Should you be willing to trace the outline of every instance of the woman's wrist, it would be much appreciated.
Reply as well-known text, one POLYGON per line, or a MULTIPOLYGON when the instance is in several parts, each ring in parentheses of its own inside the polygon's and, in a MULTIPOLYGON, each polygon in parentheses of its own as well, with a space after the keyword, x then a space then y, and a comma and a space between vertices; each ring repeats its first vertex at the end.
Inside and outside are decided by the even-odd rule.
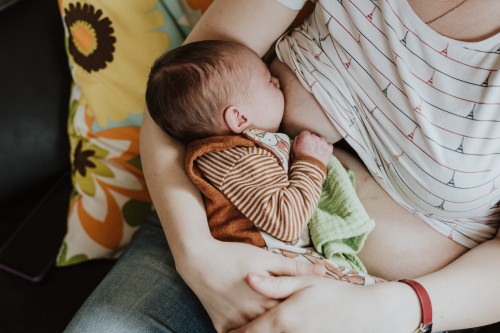
POLYGON ((407 285, 412 288, 419 300, 421 311, 421 322, 418 329, 418 332, 425 333, 431 333, 433 324, 433 319, 432 306, 431 301, 426 289, 418 282, 414 280, 404 279, 398 281, 407 285))
POLYGON ((203 257, 212 255, 212 252, 218 242, 211 235, 207 237, 201 237, 195 242, 184 243, 178 242, 176 251, 172 251, 177 271, 181 276, 185 280, 195 275, 200 274, 203 269, 204 263, 200 259, 200 249, 203 249, 203 257))
POLYGON ((421 322, 421 318, 422 314, 421 309, 420 302, 414 290, 408 286, 402 283, 394 281, 394 282, 381 283, 370 287, 376 289, 376 296, 378 299, 379 309, 381 309, 381 317, 383 329, 388 332, 414 332, 419 326, 421 322))

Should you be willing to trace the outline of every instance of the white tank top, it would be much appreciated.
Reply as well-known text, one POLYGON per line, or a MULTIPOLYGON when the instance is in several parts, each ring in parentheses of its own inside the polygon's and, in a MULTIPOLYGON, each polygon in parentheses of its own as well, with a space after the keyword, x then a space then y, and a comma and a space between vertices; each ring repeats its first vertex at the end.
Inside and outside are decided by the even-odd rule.
MULTIPOLYGON (((500 222, 500 33, 479 42, 462 42, 442 36, 425 24, 414 12, 406 0, 383 0, 377 1, 355 0, 346 1, 318 0, 315 11, 304 25, 282 38, 277 47, 278 56, 294 70, 304 86, 314 94, 338 130, 359 155, 377 181, 393 198, 439 231, 463 245, 472 247, 495 236, 500 222)), ((292 8, 304 1, 277 0, 292 8)))

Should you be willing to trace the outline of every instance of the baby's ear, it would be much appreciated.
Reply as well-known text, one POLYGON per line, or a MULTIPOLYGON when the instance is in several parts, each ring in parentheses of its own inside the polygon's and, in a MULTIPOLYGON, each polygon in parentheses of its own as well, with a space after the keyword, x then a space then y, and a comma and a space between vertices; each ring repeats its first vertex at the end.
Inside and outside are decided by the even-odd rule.
POLYGON ((224 120, 226 124, 233 133, 240 134, 251 125, 251 121, 239 106, 231 105, 224 110, 224 120))

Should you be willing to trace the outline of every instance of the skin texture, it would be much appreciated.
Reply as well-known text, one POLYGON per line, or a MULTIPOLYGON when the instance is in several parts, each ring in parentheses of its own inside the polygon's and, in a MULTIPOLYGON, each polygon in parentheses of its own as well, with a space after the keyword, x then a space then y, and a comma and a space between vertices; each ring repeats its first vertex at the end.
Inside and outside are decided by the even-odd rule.
POLYGON ((270 132, 277 132, 283 117, 284 109, 284 97, 283 93, 280 89, 280 84, 277 78, 271 75, 268 67, 256 53, 248 49, 248 51, 243 53, 239 56, 233 59, 241 69, 243 74, 238 73, 224 79, 230 84, 242 81, 245 91, 237 96, 233 96, 229 98, 228 105, 222 114, 223 119, 222 123, 227 127, 224 132, 241 133, 250 126, 270 132))
MULTIPOLYGON (((306 332, 310 331, 349 332, 412 332, 420 322, 420 307, 414 291, 404 284, 393 282, 362 288, 308 275, 322 273, 321 268, 312 265, 308 267, 248 245, 215 241, 210 235, 200 194, 187 177, 183 167, 185 147, 167 136, 157 127, 146 112, 141 131, 141 155, 146 180, 175 259, 177 269, 205 306, 217 330, 223 332, 240 328, 239 332, 306 332), (203 262, 192 246, 193 242, 205 253, 203 262), (363 321, 359 320, 358 312, 363 312, 363 321), (256 274, 268 277, 255 279, 256 274), (253 278, 247 275, 254 272, 253 278), (336 299, 343 302, 331 302, 336 299)), ((386 279, 415 278, 427 289, 433 304, 434 330, 455 329, 477 326, 499 321, 500 295, 500 236, 467 252, 463 247, 439 234, 391 200, 374 181, 359 160, 341 149, 334 150, 341 162, 356 173, 358 194, 368 212, 378 222, 360 257, 371 272, 386 279)), ((238 41, 263 55, 278 36, 285 30, 296 14, 275 1, 265 0, 217 0, 208 10, 185 42, 206 39, 222 39, 238 41)), ((500 2, 493 0, 470 0, 454 12, 430 26, 447 37, 463 40, 481 40, 500 31, 500 2)), ((305 128, 326 137, 327 141, 334 142, 339 138, 329 132, 322 113, 314 111, 314 102, 290 80, 282 81, 288 72, 275 74, 280 78, 285 97, 285 118, 289 131, 296 134, 305 128), (312 118, 306 122, 299 123, 293 116, 294 105, 304 108, 310 107, 312 118)), ((409 2, 417 14, 426 22, 456 5, 459 1, 414 0, 409 2)))
MULTIPOLYGON (((284 107, 284 97, 283 93, 280 89, 280 84, 278 79, 271 74, 267 66, 254 52, 250 51, 234 61, 240 61, 240 66, 244 68, 244 72, 248 75, 247 97, 243 98, 237 98, 228 106, 223 114, 223 121, 220 121, 228 127, 222 131, 239 134, 248 128, 254 127, 260 129, 270 132, 277 132, 283 119, 284 107)), ((292 150, 295 157, 306 156, 310 156, 316 158, 326 166, 333 151, 333 146, 324 138, 316 135, 306 130, 302 130, 296 137, 293 143, 292 150)), ((231 77, 226 80, 243 80, 246 78, 238 77, 231 77)))
POLYGON ((318 136, 307 131, 302 131, 297 137, 296 135, 292 148, 295 157, 308 156, 314 157, 320 161, 326 166, 328 163, 329 159, 333 152, 333 146, 327 142, 324 138, 318 136))

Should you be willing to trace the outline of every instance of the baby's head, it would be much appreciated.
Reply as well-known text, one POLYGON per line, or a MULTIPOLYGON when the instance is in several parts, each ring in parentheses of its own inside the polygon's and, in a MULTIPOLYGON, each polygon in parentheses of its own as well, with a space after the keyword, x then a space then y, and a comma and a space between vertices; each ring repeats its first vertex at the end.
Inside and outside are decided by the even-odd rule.
POLYGON ((149 75, 146 92, 146 101, 149 113, 155 122, 167 133, 180 140, 189 141, 210 136, 240 133, 251 126, 268 131, 277 131, 283 115, 284 99, 277 79, 271 76, 265 64, 256 53, 244 46, 233 42, 221 41, 202 41, 183 45, 162 55, 154 64, 149 75))

